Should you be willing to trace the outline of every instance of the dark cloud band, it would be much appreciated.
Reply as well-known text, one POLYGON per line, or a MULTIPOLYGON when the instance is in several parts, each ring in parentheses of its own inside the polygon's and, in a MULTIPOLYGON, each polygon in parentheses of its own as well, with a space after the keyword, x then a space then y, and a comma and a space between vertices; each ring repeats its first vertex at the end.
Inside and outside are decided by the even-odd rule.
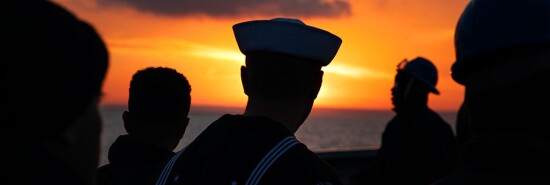
POLYGON ((345 0, 334 0, 330 1, 324 0, 157 0, 153 1, 149 0, 97 0, 101 6, 105 7, 122 5, 130 7, 140 11, 152 13, 159 15, 170 16, 182 16, 203 15, 213 17, 232 17, 255 16, 288 16, 311 17, 337 17, 343 15, 349 15, 351 12, 350 4, 345 0))

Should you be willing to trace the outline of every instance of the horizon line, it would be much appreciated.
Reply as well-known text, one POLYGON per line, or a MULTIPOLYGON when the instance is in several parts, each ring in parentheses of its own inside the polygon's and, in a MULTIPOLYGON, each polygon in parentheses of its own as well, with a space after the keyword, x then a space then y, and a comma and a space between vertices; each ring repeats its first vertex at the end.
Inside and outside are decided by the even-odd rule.
MULTIPOLYGON (((340 110, 359 111, 392 111, 391 108, 374 108, 342 107, 341 107, 319 106, 314 105, 312 110, 318 109, 323 110, 340 110)), ((193 107, 198 108, 211 108, 230 109, 243 109, 244 111, 245 106, 232 105, 222 105, 202 104, 191 104, 191 109, 193 109, 193 107)), ((100 107, 105 106, 127 106, 127 104, 119 103, 103 103, 99 105, 100 107)), ((456 112, 459 110, 435 109, 431 109, 438 112, 456 112)))

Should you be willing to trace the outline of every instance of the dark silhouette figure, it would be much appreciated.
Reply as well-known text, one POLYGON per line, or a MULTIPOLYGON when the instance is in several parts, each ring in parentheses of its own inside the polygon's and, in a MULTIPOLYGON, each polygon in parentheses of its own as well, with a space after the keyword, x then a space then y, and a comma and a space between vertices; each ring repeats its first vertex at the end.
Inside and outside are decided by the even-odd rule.
POLYGON ((326 31, 306 25, 298 19, 277 18, 270 20, 256 20, 235 24, 233 28, 239 48, 246 56, 246 66, 241 67, 241 77, 244 90, 249 99, 243 115, 225 115, 213 123, 194 140, 186 149, 179 152, 166 166, 157 184, 341 184, 335 172, 321 159, 295 138, 294 133, 309 115, 322 83, 323 72, 320 67, 328 65, 336 54, 341 42, 340 38, 326 31))
POLYGON ((472 135, 471 127, 472 123, 469 111, 468 111, 467 107, 463 101, 457 113, 456 124, 455 126, 457 135, 458 155, 459 159, 461 158, 463 151, 464 147, 468 144, 471 139, 472 135))
POLYGON ((372 167, 352 177, 351 184, 358 184, 399 185, 403 184, 414 185, 427 185, 452 172, 455 167, 457 147, 453 131, 449 124, 445 121, 435 112, 428 107, 428 97, 430 93, 440 94, 436 88, 437 78, 437 68, 429 61, 421 56, 409 62, 405 60, 399 65, 392 91, 392 101, 396 114, 388 123, 383 133, 381 146, 378 152, 378 157, 372 167))
POLYGON ((548 119, 550 100, 550 89, 546 87, 550 79, 550 0, 475 0, 470 2, 464 10, 458 22, 455 33, 456 62, 452 65, 452 76, 455 81, 465 86, 465 105, 471 120, 471 139, 464 147, 459 167, 455 173, 435 184, 444 185, 519 184, 532 185, 550 184, 550 126, 548 119))
POLYGON ((111 163, 98 168, 98 185, 151 184, 155 182, 159 172, 174 154, 174 150, 183 136, 189 121, 188 115, 190 108, 191 98, 190 93, 191 87, 184 75, 171 68, 159 67, 150 67, 137 71, 133 76, 130 85, 128 105, 128 111, 124 112, 122 116, 125 128, 128 134, 119 136, 109 149, 108 158, 111 163))
POLYGON ((91 25, 79 19, 66 9, 50 1, 25 0, 3 2, 1 8, 3 55, 4 59, 0 65, 0 126, 0 140, 2 148, 0 155, 0 163, 3 169, 0 179, 0 184, 26 184, 91 185, 95 184, 95 170, 98 164, 101 123, 98 107, 102 84, 108 67, 108 52, 103 41, 91 25))

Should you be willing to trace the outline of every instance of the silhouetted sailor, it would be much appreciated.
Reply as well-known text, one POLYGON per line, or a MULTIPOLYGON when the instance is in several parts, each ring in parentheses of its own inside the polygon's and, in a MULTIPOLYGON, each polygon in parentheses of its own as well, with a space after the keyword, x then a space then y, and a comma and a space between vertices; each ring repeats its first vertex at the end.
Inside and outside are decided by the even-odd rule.
POLYGON ((322 83, 323 72, 321 68, 329 64, 336 54, 341 43, 340 38, 324 30, 306 25, 301 20, 285 18, 278 18, 270 20, 256 20, 239 23, 233 26, 234 33, 241 52, 246 55, 246 66, 241 66, 241 76, 244 92, 249 98, 244 114, 240 115, 225 115, 213 123, 204 131, 185 149, 177 153, 175 158, 167 164, 157 184, 342 184, 331 167, 294 137, 294 133, 309 115, 322 83))

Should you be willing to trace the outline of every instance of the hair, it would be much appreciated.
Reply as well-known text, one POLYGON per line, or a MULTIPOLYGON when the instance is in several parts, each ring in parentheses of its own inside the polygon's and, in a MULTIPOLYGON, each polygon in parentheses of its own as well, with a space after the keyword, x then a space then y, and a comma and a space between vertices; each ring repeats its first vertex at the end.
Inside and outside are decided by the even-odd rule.
POLYGON ((1 105, 0 123, 14 134, 21 134, 19 132, 40 137, 49 135, 53 136, 73 124, 76 118, 96 99, 100 96, 103 82, 108 66, 108 52, 104 42, 92 26, 78 19, 68 11, 48 1, 15 1, 6 6, 7 14, 14 17, 5 22, 4 42, 5 46, 3 58, 11 60, 2 63, 0 75, 2 87, 0 98, 1 105))
POLYGON ((130 112, 138 118, 148 122, 164 122, 176 119, 182 116, 187 117, 190 109, 191 99, 190 93, 192 88, 184 75, 171 68, 161 67, 149 67, 138 71, 133 76, 130 84, 128 106, 130 112))
POLYGON ((246 55, 246 65, 249 70, 249 83, 248 96, 271 100, 295 100, 306 97, 311 92, 310 88, 315 81, 318 73, 320 72, 321 66, 320 62, 308 59, 279 53, 261 52, 251 52, 246 55))

